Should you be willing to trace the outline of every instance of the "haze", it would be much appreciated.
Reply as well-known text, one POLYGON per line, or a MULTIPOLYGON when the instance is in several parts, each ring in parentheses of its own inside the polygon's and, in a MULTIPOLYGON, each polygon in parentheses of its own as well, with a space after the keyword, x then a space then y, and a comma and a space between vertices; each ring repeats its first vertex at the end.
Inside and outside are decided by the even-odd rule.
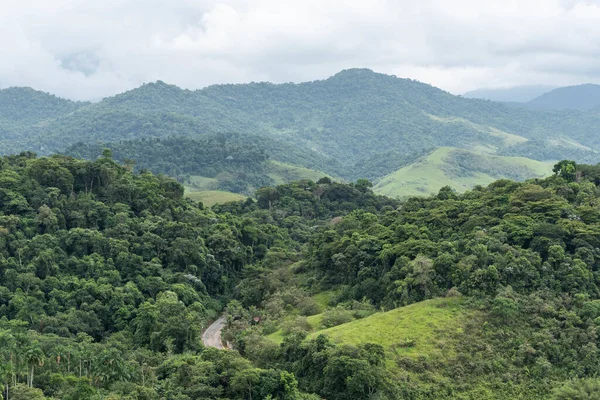
POLYGON ((344 68, 365 67, 381 72, 419 80, 459 94, 481 87, 507 87, 532 84, 557 86, 600 81, 600 1, 524 0, 484 2, 471 0, 374 1, 272 0, 243 1, 233 0, 144 0, 54 0, 4 0, 0 11, 0 34, 4 38, 0 47, 0 87, 28 86, 72 99, 95 100, 159 79, 191 90, 213 84, 258 81, 295 82, 325 78, 344 68))

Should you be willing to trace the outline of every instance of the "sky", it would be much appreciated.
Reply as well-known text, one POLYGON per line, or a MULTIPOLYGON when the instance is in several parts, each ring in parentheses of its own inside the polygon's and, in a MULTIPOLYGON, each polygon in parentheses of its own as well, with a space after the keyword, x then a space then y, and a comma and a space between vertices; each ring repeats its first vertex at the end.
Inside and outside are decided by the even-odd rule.
POLYGON ((242 83, 255 81, 296 82, 324 79, 346 68, 370 68, 378 72, 420 80, 456 94, 483 87, 507 87, 536 84, 558 86, 600 81, 600 0, 218 0, 0 0, 0 87, 27 86, 76 100, 96 100, 157 80, 191 89, 222 83, 242 83))

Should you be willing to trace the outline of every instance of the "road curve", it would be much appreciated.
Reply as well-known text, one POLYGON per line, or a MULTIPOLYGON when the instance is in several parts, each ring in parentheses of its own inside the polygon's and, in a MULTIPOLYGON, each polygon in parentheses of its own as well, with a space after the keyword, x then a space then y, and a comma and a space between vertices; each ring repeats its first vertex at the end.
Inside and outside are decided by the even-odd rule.
POLYGON ((223 350, 225 348, 222 343, 221 338, 221 332, 225 324, 226 318, 225 316, 221 316, 221 317, 211 324, 205 331, 202 336, 202 341, 205 347, 212 347, 223 350))

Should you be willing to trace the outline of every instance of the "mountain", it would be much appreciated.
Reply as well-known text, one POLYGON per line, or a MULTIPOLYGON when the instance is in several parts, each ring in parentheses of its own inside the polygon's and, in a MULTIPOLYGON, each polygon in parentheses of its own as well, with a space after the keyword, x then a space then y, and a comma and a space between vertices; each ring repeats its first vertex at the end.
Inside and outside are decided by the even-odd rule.
MULTIPOLYGON (((185 90, 162 82, 151 83, 93 104, 71 102, 47 97, 49 112, 32 119, 18 119, 19 101, 7 101, 3 115, 18 115, 1 125, 0 152, 11 153, 29 150, 44 154, 63 151, 75 143, 102 144, 127 140, 178 137, 201 140, 220 134, 237 133, 240 146, 245 136, 261 143, 260 147, 278 161, 348 180, 366 177, 375 181, 414 162, 418 158, 440 147, 455 147, 483 154, 526 157, 538 161, 554 161, 566 158, 593 163, 600 161, 600 137, 596 134, 600 121, 600 110, 582 111, 537 111, 487 101, 456 96, 421 82, 378 73, 365 69, 350 69, 324 80, 294 84, 256 83, 212 86, 196 91, 185 90)), ((28 94, 30 89, 14 89, 28 94)))
POLYGON ((59 98, 51 94, 34 90, 30 88, 24 88, 13 87, 0 90, 0 122, 10 121, 28 123, 35 123, 54 118, 67 114, 89 104, 86 102, 75 102, 59 98))
POLYGON ((555 86, 535 85, 531 85, 529 86, 519 86, 510 88, 480 89, 474 90, 463 94, 463 97, 477 99, 481 99, 500 102, 517 103, 525 103, 556 88, 555 86))
POLYGON ((566 109, 579 110, 589 110, 600 107, 600 85, 592 84, 583 84, 583 85, 564 87, 553 90, 533 99, 526 104, 528 108, 548 110, 562 110, 566 109))

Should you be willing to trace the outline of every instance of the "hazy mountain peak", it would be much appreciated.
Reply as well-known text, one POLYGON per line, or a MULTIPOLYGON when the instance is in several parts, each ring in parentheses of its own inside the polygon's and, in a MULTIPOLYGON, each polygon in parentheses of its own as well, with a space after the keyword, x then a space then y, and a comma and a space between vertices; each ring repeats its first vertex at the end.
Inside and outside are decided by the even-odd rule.
POLYGON ((564 109, 587 110, 600 106, 600 85, 587 83, 587 84, 558 88, 542 95, 530 101, 528 105, 534 108, 545 109, 564 109))
POLYGON ((71 112, 87 104, 86 102, 76 102, 58 97, 52 94, 27 87, 12 87, 0 90, 0 119, 16 121, 25 120, 34 121, 38 121, 71 112))
POLYGON ((463 97, 480 99, 503 102, 527 102, 535 98, 556 88, 555 86, 541 85, 528 85, 524 86, 519 86, 507 88, 483 88, 470 91, 464 94, 463 97))

